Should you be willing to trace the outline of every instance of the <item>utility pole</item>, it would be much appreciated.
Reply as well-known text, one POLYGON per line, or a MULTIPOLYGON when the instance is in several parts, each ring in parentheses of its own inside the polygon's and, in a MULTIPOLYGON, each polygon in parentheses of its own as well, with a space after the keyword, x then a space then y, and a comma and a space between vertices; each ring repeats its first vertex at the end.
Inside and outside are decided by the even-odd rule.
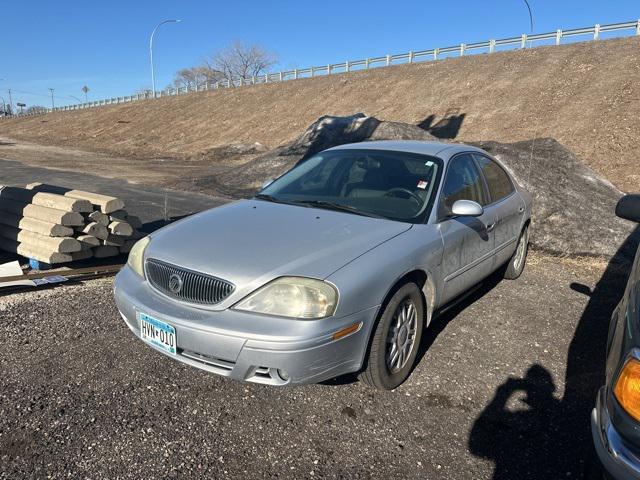
POLYGON ((54 99, 54 94, 53 96, 54 90, 53 88, 49 88, 50 92, 51 92, 51 96, 52 110, 55 108, 54 99))

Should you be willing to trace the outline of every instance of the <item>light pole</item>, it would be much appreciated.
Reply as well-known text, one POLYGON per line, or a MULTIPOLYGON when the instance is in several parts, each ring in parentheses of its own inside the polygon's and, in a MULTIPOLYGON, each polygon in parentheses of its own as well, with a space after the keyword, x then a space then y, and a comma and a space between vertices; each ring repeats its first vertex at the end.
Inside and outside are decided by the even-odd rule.
MULTIPOLYGON (((11 115, 13 112, 13 106, 11 90, 9 89, 7 89, 9 100, 10 109, 11 115)), ((4 81, 7 79, 3 78, 0 78, 0 81, 4 81)), ((4 106, 4 110, 6 113, 6 103, 4 106)), ((4 100, 3 101, 4 103, 4 100)))
POLYGON ((54 98, 54 94, 53 96, 54 90, 54 88, 49 88, 50 92, 51 92, 51 96, 52 110, 55 109, 54 98))
POLYGON ((168 23, 178 23, 182 20, 174 19, 169 19, 163 21, 156 25, 151 34, 150 39, 149 45, 150 55, 151 75, 152 83, 152 90, 153 96, 155 99, 155 78, 153 56, 153 40, 157 29, 162 25, 168 23))
POLYGON ((530 21, 530 33, 533 33, 534 25, 533 16, 531 8, 529 3, 528 0, 523 0, 528 10, 530 21))

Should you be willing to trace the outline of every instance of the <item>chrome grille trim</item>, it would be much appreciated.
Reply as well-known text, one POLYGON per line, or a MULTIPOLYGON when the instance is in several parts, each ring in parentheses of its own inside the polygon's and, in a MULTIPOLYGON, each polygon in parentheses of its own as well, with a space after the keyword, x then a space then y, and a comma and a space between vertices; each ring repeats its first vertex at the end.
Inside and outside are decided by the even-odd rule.
POLYGON ((221 302, 231 294, 235 287, 231 283, 216 277, 169 264, 155 259, 150 258, 146 260, 146 276, 152 286, 164 294, 172 298, 189 303, 204 305, 214 305, 221 302), (178 275, 182 280, 182 287, 179 292, 175 293, 169 287, 170 280, 173 275, 178 275))

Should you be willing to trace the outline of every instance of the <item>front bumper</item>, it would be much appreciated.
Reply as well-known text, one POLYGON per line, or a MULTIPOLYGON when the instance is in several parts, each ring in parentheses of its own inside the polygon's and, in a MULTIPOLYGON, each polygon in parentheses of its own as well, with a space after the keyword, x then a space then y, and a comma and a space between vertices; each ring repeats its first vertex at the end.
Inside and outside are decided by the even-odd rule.
POLYGON ((592 412, 591 419, 591 424, 592 434, 596 451, 607 473, 615 479, 624 480, 635 480, 640 479, 640 457, 628 448, 611 422, 605 401, 606 387, 602 387, 598 395, 596 405, 592 412))
POLYGON ((189 306, 170 299, 153 289, 147 282, 143 281, 129 268, 125 267, 116 277, 114 289, 116 304, 127 325, 136 336, 140 337, 140 324, 137 313, 141 312, 168 323, 176 329, 177 355, 171 355, 159 350, 174 359, 204 370, 238 380, 275 385, 315 383, 360 369, 365 355, 370 331, 378 310, 377 306, 345 317, 308 321, 276 318, 232 310, 217 311, 189 306), (355 324, 362 324, 358 331, 338 340, 331 338, 335 332, 355 324))

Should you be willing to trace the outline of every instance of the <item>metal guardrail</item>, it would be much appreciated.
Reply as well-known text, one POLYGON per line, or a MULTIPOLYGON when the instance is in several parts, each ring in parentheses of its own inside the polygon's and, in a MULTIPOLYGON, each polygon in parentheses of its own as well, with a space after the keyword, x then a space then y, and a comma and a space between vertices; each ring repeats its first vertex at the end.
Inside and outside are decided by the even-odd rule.
POLYGON ((127 103, 143 100, 225 88, 229 88, 308 78, 323 75, 328 75, 408 63, 437 60, 448 54, 462 56, 475 53, 493 53, 504 47, 526 48, 528 43, 531 47, 536 42, 553 41, 555 45, 560 45, 563 38, 582 36, 588 36, 593 40, 598 40, 601 34, 606 32, 633 31, 632 35, 640 35, 640 19, 636 21, 603 25, 597 24, 592 27, 581 28, 529 35, 523 34, 518 37, 499 39, 492 39, 487 41, 418 51, 375 57, 320 66, 269 73, 245 78, 227 79, 216 82, 184 87, 170 88, 156 92, 155 96, 148 92, 53 108, 3 118, 38 115, 55 111, 71 111, 108 105, 127 103))

